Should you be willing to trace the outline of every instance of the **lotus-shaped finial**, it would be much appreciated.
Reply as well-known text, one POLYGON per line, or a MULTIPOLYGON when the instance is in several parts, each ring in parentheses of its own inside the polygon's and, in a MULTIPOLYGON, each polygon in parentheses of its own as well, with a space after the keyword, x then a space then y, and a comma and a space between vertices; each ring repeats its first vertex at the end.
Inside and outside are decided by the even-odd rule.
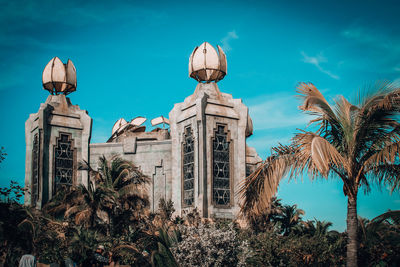
POLYGON ((61 93, 66 95, 70 93, 75 91, 77 86, 76 71, 75 67, 70 59, 64 65, 61 60, 57 57, 53 57, 55 58, 51 59, 44 69, 42 79, 44 89, 48 91, 53 94, 57 94, 61 93))
POLYGON ((207 42, 204 43, 194 49, 189 59, 189 76, 200 82, 209 82, 213 81, 217 82, 223 79, 227 72, 227 65, 226 56, 220 46, 217 46, 219 54, 214 47, 207 42))

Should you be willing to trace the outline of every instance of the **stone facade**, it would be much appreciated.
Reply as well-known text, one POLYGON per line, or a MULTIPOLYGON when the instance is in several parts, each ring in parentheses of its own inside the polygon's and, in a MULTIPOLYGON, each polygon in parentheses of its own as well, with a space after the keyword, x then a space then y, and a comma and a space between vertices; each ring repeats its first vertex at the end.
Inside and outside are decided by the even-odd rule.
MULTIPOLYGON (((177 210, 183 210, 197 207, 203 217, 223 217, 232 218, 238 213, 239 209, 237 195, 238 184, 246 175, 246 137, 250 135, 252 131, 251 119, 248 114, 248 109, 240 99, 233 99, 230 94, 221 93, 216 83, 198 83, 195 92, 182 103, 176 104, 169 115, 172 144, 172 199, 177 210), (184 203, 185 193, 189 193, 190 189, 185 188, 185 171, 182 151, 185 141, 185 129, 190 129, 194 140, 194 175, 193 192, 194 200, 192 204, 184 203)), ((256 153, 247 157, 257 157, 256 153)), ((251 165, 256 162, 247 162, 251 165)), ((255 152, 248 149, 247 152, 255 152)))
POLYGON ((88 184, 88 173, 85 171, 78 171, 78 162, 89 161, 89 146, 91 134, 92 120, 89 116, 86 111, 80 109, 79 106, 72 105, 69 99, 64 95, 50 95, 47 99, 45 103, 41 104, 38 112, 30 115, 25 124, 26 156, 25 177, 25 186, 31 190, 25 196, 25 203, 40 208, 54 195, 59 185, 88 184))
MULTIPOLYGON (((235 218, 239 211, 238 189, 240 183, 256 166, 261 160, 254 148, 246 146, 246 138, 253 134, 253 125, 247 108, 240 99, 235 99, 229 94, 220 92, 217 83, 212 81, 201 82, 208 77, 208 72, 197 71, 195 77, 200 81, 193 94, 187 97, 184 102, 175 104, 169 115, 170 129, 155 128, 150 132, 146 132, 144 126, 129 128, 120 134, 114 130, 110 139, 105 143, 90 144, 92 120, 87 112, 72 104, 64 94, 50 95, 37 113, 30 115, 25 125, 26 145, 26 165, 25 184, 31 191, 25 195, 25 203, 40 208, 49 200, 62 185, 88 184, 89 179, 87 170, 78 170, 78 163, 88 161, 93 169, 98 168, 98 158, 104 155, 108 160, 116 155, 132 162, 151 180, 148 190, 151 211, 157 211, 160 198, 173 200, 177 215, 181 215, 186 211, 197 208, 203 217, 235 218)), ((226 61, 223 52, 218 57, 215 51, 214 58, 221 70, 218 74, 221 80, 226 73, 226 61)), ((199 53, 190 57, 202 64, 202 58, 210 48, 208 43, 203 43, 201 50, 195 49, 194 53, 199 53)), ((194 69, 198 64, 191 61, 191 65, 194 69)), ((211 73, 210 77, 216 76, 211 73)))

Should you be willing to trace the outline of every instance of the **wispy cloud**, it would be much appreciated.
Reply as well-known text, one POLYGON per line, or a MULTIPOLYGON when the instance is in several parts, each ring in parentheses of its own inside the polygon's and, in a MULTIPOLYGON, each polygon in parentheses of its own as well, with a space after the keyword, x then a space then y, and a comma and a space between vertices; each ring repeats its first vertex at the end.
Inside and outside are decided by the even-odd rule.
MULTIPOLYGON (((361 25, 358 23, 348 27, 341 32, 341 35, 354 43, 358 49, 362 48, 368 56, 369 61, 368 68, 369 71, 373 70, 380 73, 389 74, 393 74, 396 72, 400 71, 400 67, 399 63, 400 59, 400 36, 387 31, 387 29, 382 29, 375 27, 368 27, 361 25)), ((357 65, 364 65, 358 62, 357 65)), ((358 60, 362 60, 362 58, 358 58, 358 60)))
POLYGON ((361 26, 351 26, 340 33, 347 38, 372 47, 385 50, 388 52, 399 54, 400 52, 400 47, 398 44, 400 38, 392 36, 386 35, 383 31, 379 31, 375 29, 368 28, 361 26))
POLYGON ((301 112, 298 108, 299 102, 293 95, 282 93, 278 94, 268 95, 262 95, 255 98, 246 100, 249 108, 249 112, 253 122, 254 133, 255 134, 248 139, 248 145, 254 147, 262 158, 264 158, 270 154, 270 149, 279 143, 284 144, 288 144, 295 133, 297 128, 305 128, 312 117, 301 112))
POLYGON ((240 38, 239 37, 234 29, 233 31, 228 32, 226 36, 221 40, 222 46, 222 50, 223 48, 224 52, 228 52, 228 51, 232 50, 230 43, 232 40, 240 38))
POLYGON ((338 75, 334 74, 330 71, 326 69, 321 66, 321 63, 326 63, 327 61, 327 59, 321 54, 320 54, 315 57, 309 56, 303 51, 301 51, 301 54, 303 57, 302 61, 306 63, 314 65, 319 71, 325 74, 326 74, 332 78, 338 80, 340 77, 338 75))
POLYGON ((274 129, 292 127, 294 129, 297 127, 304 127, 308 122, 310 118, 309 116, 305 114, 300 112, 297 107, 299 103, 296 100, 294 96, 288 95, 284 96, 280 95, 272 95, 268 96, 262 96, 258 99, 266 99, 261 102, 259 101, 254 104, 249 106, 250 114, 253 120, 254 129, 257 130, 274 129))
POLYGON ((288 144, 293 136, 293 135, 289 133, 284 134, 280 133, 276 133, 257 131, 253 136, 246 140, 246 144, 251 147, 255 148, 257 152, 261 158, 266 158, 269 154, 270 156, 271 149, 272 147, 276 147, 279 143, 282 144, 288 144))

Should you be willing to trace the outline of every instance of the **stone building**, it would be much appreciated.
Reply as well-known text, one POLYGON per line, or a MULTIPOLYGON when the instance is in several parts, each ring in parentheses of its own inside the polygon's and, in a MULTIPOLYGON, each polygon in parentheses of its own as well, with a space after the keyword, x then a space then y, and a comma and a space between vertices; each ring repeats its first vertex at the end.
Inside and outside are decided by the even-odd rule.
POLYGON ((252 122, 247 108, 240 99, 234 99, 231 95, 220 91, 217 84, 227 73, 226 55, 218 45, 218 52, 206 41, 194 50, 189 59, 189 76, 199 82, 192 95, 186 97, 183 102, 175 104, 169 114, 169 119, 162 117, 152 120, 152 124, 162 123, 169 124, 169 129, 159 128, 148 131, 141 125, 146 119, 139 117, 128 122, 121 118, 114 125, 111 136, 106 143, 90 143, 92 120, 86 111, 71 103, 67 95, 76 90, 76 72, 71 60, 64 64, 56 57, 51 60, 45 68, 43 74, 43 87, 51 93, 36 114, 31 114, 25 124, 26 156, 25 184, 31 191, 25 195, 25 203, 40 208, 55 194, 60 185, 89 184, 88 172, 77 168, 79 162, 87 161, 95 169, 100 155, 110 158, 116 155, 133 162, 145 174, 152 179, 148 189, 151 210, 157 210, 160 198, 173 200, 177 215, 196 207, 203 217, 214 217, 233 218, 238 214, 239 206, 237 193, 238 185, 261 160, 254 149, 247 146, 246 140, 253 132, 252 122))

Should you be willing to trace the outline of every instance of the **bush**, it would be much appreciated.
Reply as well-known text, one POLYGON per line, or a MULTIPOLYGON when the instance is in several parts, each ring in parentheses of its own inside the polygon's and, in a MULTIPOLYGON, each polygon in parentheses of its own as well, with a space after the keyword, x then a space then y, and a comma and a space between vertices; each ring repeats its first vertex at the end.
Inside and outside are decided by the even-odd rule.
POLYGON ((236 232, 233 228, 233 224, 231 224, 227 230, 217 229, 215 225, 207 225, 200 223, 198 227, 188 226, 180 226, 180 230, 182 234, 182 241, 173 246, 171 250, 177 261, 182 266, 245 266, 247 260, 251 254, 250 250, 246 241, 240 241, 236 232))
POLYGON ((288 236, 280 235, 272 231, 267 231, 256 235, 249 231, 244 231, 240 238, 248 241, 251 249, 254 253, 248 261, 250 266, 341 266, 345 264, 345 252, 346 240, 344 235, 338 235, 334 237, 302 235, 300 236, 292 234, 288 236))

